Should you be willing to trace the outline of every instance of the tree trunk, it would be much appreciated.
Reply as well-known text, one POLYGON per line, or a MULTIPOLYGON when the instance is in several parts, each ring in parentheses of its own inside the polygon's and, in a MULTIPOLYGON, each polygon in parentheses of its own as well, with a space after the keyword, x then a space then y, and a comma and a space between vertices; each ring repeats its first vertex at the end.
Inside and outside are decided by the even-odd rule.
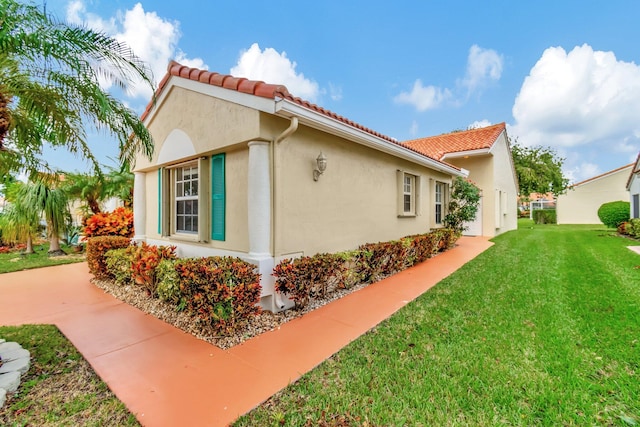
POLYGON ((32 237, 29 235, 27 238, 25 251, 23 252, 26 254, 32 254, 34 253, 32 237))
POLYGON ((50 232, 50 246, 48 251, 48 255, 51 256, 59 256, 66 255, 66 253, 61 249, 60 244, 60 240, 58 235, 56 232, 52 232, 51 234, 50 232))
POLYGON ((94 199, 90 199, 88 200, 87 200, 89 207, 93 214, 97 214, 102 212, 101 211, 98 201, 94 199))

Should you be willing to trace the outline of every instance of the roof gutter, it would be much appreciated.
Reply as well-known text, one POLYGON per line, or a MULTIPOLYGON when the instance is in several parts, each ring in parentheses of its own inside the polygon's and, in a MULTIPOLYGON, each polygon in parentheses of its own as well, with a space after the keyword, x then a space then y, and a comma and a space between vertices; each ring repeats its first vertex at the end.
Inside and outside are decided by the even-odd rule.
POLYGON ((299 122, 311 127, 333 134, 396 157, 451 175, 464 177, 468 177, 468 171, 458 169, 420 154, 402 146, 391 142, 349 125, 333 118, 314 111, 286 99, 277 99, 275 107, 275 114, 288 118, 298 117, 299 122))

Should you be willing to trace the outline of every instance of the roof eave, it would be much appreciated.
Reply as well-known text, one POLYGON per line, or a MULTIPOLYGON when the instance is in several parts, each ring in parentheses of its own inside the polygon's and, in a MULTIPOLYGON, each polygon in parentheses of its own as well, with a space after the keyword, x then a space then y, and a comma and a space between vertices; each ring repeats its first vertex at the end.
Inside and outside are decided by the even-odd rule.
POLYGON ((294 116, 302 123, 310 127, 342 137, 360 144, 399 158, 451 175, 464 177, 468 177, 468 171, 462 170, 430 158, 397 144, 391 142, 351 126, 340 121, 306 108, 298 104, 285 99, 276 100, 276 114, 285 117, 290 118, 294 116))
POLYGON ((481 149, 470 150, 455 152, 451 152, 445 153, 442 157, 443 161, 447 159, 456 158, 460 158, 477 156, 482 155, 491 154, 491 148, 483 148, 481 149))

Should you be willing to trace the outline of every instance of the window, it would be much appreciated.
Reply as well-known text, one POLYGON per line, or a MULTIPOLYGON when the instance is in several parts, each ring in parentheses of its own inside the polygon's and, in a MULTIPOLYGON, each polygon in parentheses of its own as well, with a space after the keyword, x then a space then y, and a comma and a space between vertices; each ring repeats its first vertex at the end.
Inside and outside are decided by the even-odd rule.
POLYGON ((640 218, 640 194, 635 194, 632 196, 633 200, 632 206, 633 210, 633 218, 640 218))
POLYGON ((210 157, 204 157, 174 166, 159 169, 158 178, 158 234, 166 237, 175 236, 179 239, 184 239, 207 243, 210 239, 224 240, 224 217, 225 213, 224 202, 224 153, 210 157))
POLYGON ((445 184, 441 182, 435 182, 435 222, 438 226, 442 224, 443 214, 444 190, 445 184))
POLYGON ((398 192, 398 217, 414 217, 419 215, 419 207, 420 181, 419 176, 398 170, 397 174, 398 192))
POLYGON ((193 234, 198 232, 198 165, 196 163, 185 166, 179 167, 175 169, 175 231, 178 233, 191 233, 193 234))
POLYGON ((403 212, 406 214, 412 214, 414 211, 414 197, 415 177, 406 173, 404 176, 403 191, 403 212))

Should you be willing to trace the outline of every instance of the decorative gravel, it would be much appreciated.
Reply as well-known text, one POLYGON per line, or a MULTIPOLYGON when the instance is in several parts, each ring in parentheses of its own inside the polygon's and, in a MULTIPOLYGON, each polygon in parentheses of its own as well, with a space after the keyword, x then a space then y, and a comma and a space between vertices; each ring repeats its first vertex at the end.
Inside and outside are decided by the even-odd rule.
POLYGON ((261 314, 252 317, 245 322, 237 326, 233 334, 228 336, 222 336, 218 334, 210 327, 204 324, 196 317, 190 315, 183 311, 176 311, 176 307, 159 299, 151 297, 141 288, 134 285, 120 285, 112 281, 92 279, 93 283, 116 298, 184 331, 191 334, 197 338, 205 341, 223 349, 228 349, 262 333, 279 328, 282 324, 367 286, 368 284, 359 284, 347 289, 336 289, 324 298, 313 298, 306 307, 299 310, 292 309, 277 313, 272 313, 264 310, 261 314))

